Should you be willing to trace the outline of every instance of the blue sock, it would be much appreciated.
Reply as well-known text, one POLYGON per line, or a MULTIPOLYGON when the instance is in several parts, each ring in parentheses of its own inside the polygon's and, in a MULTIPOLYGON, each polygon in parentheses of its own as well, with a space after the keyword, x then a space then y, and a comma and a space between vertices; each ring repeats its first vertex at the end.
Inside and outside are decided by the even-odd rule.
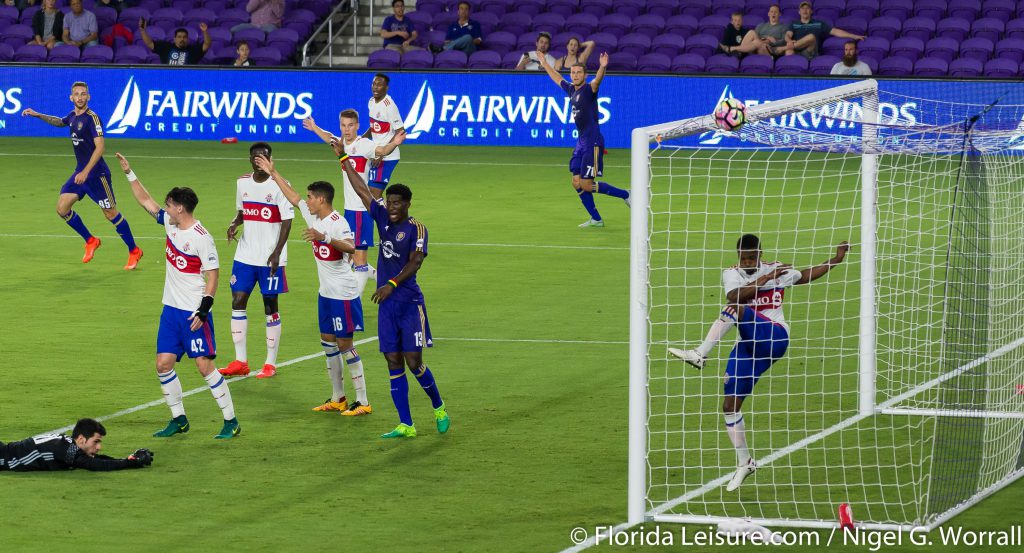
POLYGON ((425 364, 418 370, 413 370, 414 375, 421 386, 430 398, 432 403, 432 407, 436 409, 442 406, 443 402, 431 371, 425 364))
POLYGON ((66 223, 80 235, 86 241, 93 237, 77 213, 72 209, 68 214, 62 217, 66 223))
POLYGON ((577 190, 577 192, 583 205, 593 220, 600 221, 601 217, 596 207, 592 193, 581 190, 577 190))
POLYGON ((126 245, 129 251, 133 251, 137 247, 135 242, 129 225, 123 214, 119 214, 114 219, 109 222, 114 225, 115 229, 126 245))
POLYGON ((595 186, 595 192, 615 197, 621 199, 625 199, 629 197, 629 192, 604 182, 597 182, 595 186))
POLYGON ((404 367, 399 369, 389 369, 391 392, 393 402, 398 412, 401 423, 412 426, 413 422, 409 405, 408 390, 409 389, 404 367))

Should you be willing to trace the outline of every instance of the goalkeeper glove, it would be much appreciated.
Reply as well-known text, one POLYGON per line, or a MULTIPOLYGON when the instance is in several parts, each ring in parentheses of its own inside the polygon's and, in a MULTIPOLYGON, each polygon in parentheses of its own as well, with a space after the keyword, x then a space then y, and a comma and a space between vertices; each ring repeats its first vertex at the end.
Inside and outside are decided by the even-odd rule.
POLYGON ((205 322, 214 302, 214 298, 211 296, 204 296, 199 307, 192 315, 196 317, 201 321, 205 322))
POLYGON ((137 450, 127 458, 129 461, 133 461, 136 466, 148 466, 152 464, 154 455, 152 451, 146 448, 142 448, 137 450))

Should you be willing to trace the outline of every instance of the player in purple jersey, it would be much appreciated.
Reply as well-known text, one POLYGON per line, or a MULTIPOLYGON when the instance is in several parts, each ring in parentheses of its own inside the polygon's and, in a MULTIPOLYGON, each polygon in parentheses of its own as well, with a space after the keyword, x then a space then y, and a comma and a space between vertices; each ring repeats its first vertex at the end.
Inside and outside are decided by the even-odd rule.
POLYGON ((595 182, 595 178, 603 176, 603 164, 604 140, 599 128, 598 93, 600 85, 605 75, 609 59, 608 53, 600 54, 600 67, 594 79, 588 84, 586 80, 586 68, 584 64, 578 63, 573 65, 570 72, 571 83, 566 81, 552 66, 538 51, 537 57, 542 66, 551 78, 570 98, 572 109, 572 116, 578 129, 578 139, 569 164, 569 169, 572 175, 572 184, 591 219, 578 226, 582 228, 604 227, 604 222, 596 207, 592 193, 600 193, 621 199, 629 206, 629 192, 604 182, 595 182))
POLYGON ((384 197, 374 199, 365 181, 352 167, 341 143, 336 141, 333 145, 343 171, 375 223, 379 237, 379 253, 377 267, 378 288, 372 296, 373 301, 378 304, 378 339, 389 368, 392 398, 399 414, 400 424, 381 438, 399 438, 416 436, 409 405, 408 386, 405 370, 406 364, 431 400, 437 428, 440 433, 448 432, 450 420, 431 371, 423 362, 422 351, 424 347, 433 347, 423 294, 416 281, 417 273, 427 255, 428 234, 425 225, 408 215, 413 192, 403 184, 392 184, 385 191, 384 197))
POLYGON ((102 157, 105 150, 102 121, 88 106, 90 96, 87 84, 80 81, 73 84, 70 98, 74 106, 73 111, 63 118, 39 113, 29 107, 24 110, 21 115, 36 117, 55 127, 70 127, 73 146, 77 162, 75 171, 61 189, 56 209, 61 218, 85 240, 85 254, 82 260, 84 264, 90 262, 101 243, 100 239, 92 235, 72 206, 86 195, 96 202, 128 247, 129 257, 124 269, 129 270, 135 269, 144 252, 136 245, 126 218, 118 212, 110 178, 110 171, 102 157))

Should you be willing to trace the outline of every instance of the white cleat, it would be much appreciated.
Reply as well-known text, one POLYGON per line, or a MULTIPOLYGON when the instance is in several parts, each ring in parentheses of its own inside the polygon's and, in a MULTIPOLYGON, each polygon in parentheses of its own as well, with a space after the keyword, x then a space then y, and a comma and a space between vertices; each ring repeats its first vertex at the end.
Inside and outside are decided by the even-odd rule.
POLYGON ((699 370, 703 368, 707 359, 695 350, 684 350, 676 348, 668 348, 668 352, 673 356, 695 367, 699 370))
POLYGON ((589 220, 579 225, 579 228, 601 228, 605 226, 604 220, 599 220, 589 219, 589 220))
POLYGON ((727 491, 734 491, 739 488, 746 478, 753 474, 757 468, 756 464, 752 458, 747 463, 737 468, 736 471, 726 487, 727 491))
POLYGON ((630 195, 623 199, 623 200, 627 206, 627 208, 630 208, 631 206, 631 193, 630 195))

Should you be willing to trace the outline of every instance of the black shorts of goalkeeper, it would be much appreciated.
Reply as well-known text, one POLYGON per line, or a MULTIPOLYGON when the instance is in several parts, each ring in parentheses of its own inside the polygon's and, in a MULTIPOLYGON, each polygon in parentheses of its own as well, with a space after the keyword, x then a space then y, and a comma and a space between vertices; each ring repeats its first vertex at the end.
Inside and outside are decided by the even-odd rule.
POLYGON ((39 435, 15 442, 4 443, 0 441, 0 471, 43 471, 68 470, 79 468, 94 471, 109 471, 148 466, 152 461, 152 454, 146 450, 139 450, 133 455, 126 458, 113 458, 100 454, 106 432, 102 424, 93 419, 81 419, 76 423, 70 435, 56 433, 39 435))

